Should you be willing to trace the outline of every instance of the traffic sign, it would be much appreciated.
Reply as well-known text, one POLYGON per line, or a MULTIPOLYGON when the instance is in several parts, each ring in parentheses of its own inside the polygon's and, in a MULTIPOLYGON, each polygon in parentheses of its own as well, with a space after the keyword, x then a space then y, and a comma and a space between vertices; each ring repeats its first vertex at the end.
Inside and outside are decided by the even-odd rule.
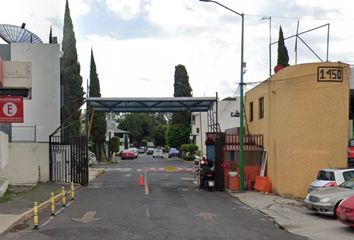
POLYGON ((0 96, 0 122, 11 123, 23 123, 23 98, 18 96, 0 96))

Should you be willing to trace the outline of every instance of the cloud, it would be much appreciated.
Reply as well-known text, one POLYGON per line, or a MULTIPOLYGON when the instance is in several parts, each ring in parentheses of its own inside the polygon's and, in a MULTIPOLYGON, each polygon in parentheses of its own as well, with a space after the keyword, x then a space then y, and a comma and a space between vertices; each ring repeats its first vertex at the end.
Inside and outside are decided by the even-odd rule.
POLYGON ((144 1, 138 0, 105 0, 105 4, 106 4, 108 9, 116 13, 120 16, 120 18, 124 20, 128 20, 132 19, 136 17, 141 13, 142 9, 142 2, 144 1))

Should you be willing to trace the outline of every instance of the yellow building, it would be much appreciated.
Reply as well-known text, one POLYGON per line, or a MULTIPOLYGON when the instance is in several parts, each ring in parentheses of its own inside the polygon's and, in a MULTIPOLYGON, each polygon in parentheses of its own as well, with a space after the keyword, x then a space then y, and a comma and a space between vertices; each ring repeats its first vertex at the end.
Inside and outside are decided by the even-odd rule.
POLYGON ((302 198, 306 195, 309 184, 314 180, 320 168, 339 167, 344 169, 347 165, 347 150, 349 119, 349 86, 350 70, 349 65, 340 62, 336 63, 328 62, 324 63, 316 63, 302 64, 286 67, 246 93, 245 100, 245 125, 250 134, 262 134, 264 138, 264 147, 267 151, 267 163, 266 174, 271 180, 273 192, 282 195, 302 198))

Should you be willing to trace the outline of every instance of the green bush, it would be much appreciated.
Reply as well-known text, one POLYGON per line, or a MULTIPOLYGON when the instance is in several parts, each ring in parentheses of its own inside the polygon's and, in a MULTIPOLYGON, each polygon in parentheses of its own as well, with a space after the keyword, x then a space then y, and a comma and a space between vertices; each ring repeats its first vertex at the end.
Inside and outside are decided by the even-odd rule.
POLYGON ((180 148, 180 149, 182 153, 182 159, 187 161, 191 161, 194 160, 196 151, 198 150, 198 146, 195 144, 182 144, 180 148))

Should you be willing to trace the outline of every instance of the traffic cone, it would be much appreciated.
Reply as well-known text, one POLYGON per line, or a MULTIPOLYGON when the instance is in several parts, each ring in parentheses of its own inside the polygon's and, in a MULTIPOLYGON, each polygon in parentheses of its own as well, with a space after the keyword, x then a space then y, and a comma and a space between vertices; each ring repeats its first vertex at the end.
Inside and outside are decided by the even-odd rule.
POLYGON ((140 186, 144 186, 145 185, 144 182, 144 178, 142 174, 141 173, 139 180, 139 184, 140 186))

